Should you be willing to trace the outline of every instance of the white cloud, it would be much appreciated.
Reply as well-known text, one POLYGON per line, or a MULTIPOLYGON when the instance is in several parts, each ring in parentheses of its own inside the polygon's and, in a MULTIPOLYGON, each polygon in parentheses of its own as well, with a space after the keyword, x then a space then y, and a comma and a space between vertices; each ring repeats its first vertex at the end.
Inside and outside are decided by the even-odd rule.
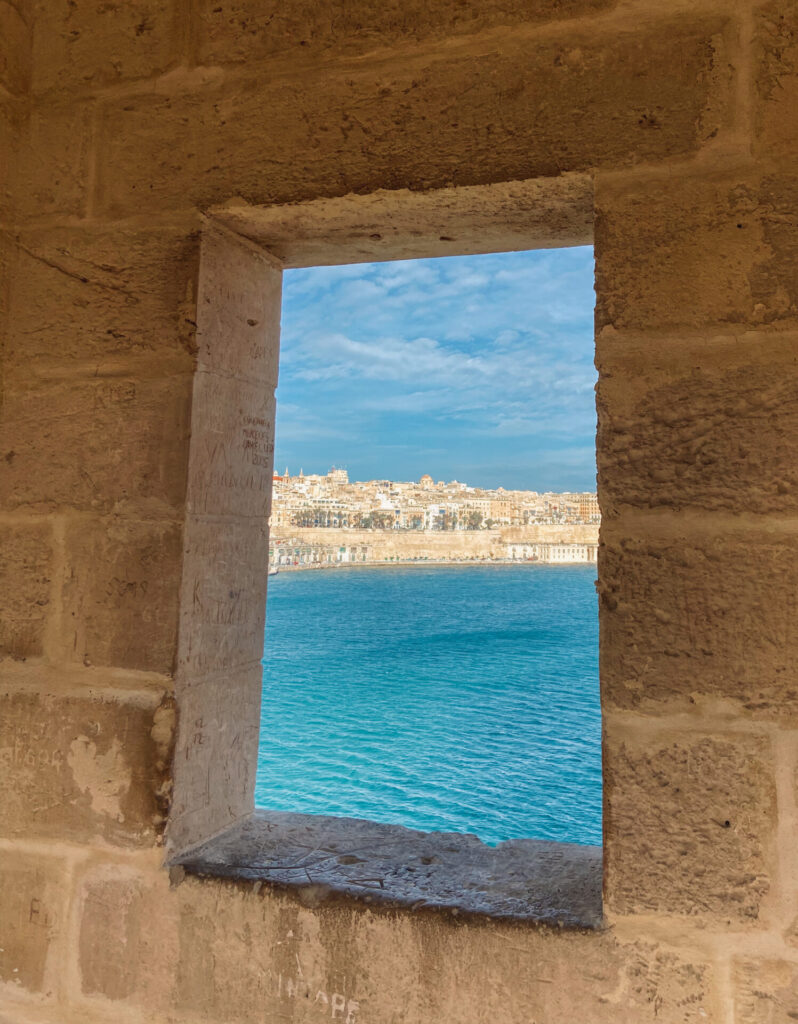
POLYGON ((310 442, 322 430, 339 432, 351 446, 367 437, 371 453, 382 446, 411 451, 415 445, 419 460, 429 453, 431 441, 471 447, 462 456, 476 461, 476 449, 494 448, 497 464, 512 465, 511 452, 550 445, 580 448, 583 469, 593 464, 592 446, 595 427, 592 322, 592 257, 589 250, 554 251, 377 264, 289 272, 286 276, 280 387, 278 391, 278 451, 292 439, 310 442), (300 409, 313 409, 313 416, 301 416, 300 409))

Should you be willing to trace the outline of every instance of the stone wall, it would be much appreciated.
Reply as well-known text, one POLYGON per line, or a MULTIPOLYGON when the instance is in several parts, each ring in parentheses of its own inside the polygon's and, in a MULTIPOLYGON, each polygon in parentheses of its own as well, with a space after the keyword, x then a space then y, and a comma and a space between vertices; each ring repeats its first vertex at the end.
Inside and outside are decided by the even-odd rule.
POLYGON ((542 524, 535 526, 473 531, 415 531, 291 528, 290 536, 305 544, 318 545, 360 545, 368 547, 373 559, 467 559, 472 558, 491 559, 508 557, 507 547, 508 543, 568 543, 597 544, 598 527, 586 524, 566 526, 542 524))
POLYGON ((1 796, 0 1019, 17 1022, 361 1021, 365 1024, 456 1022, 784 1024, 798 1016, 798 847, 795 613, 798 236, 798 12, 794 0, 486 0, 482 3, 309 0, 145 0, 97 5, 41 0, 0 0, 0 321, 3 337, 0 515, 1 796), (605 774, 605 931, 586 933, 318 900, 318 893, 169 876, 164 855, 240 818, 250 806, 257 683, 251 659, 262 621, 263 580, 247 573, 246 550, 266 543, 253 524, 266 507, 276 330, 264 293, 270 262, 475 251, 588 240, 595 209, 602 682, 605 774), (247 267, 245 275, 202 275, 199 248, 202 228, 222 246, 221 268, 247 267), (313 237, 294 246, 285 233, 299 220, 313 237))

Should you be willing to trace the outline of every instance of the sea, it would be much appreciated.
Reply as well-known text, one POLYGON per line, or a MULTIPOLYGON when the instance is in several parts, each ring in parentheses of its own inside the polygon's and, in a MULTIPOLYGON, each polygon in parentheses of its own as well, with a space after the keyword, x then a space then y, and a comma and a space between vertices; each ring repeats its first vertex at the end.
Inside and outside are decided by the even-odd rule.
POLYGON ((598 623, 594 565, 499 565, 372 566, 285 572, 269 577, 256 805, 264 808, 364 818, 429 831, 472 833, 490 845, 512 838, 536 838, 584 844, 601 844, 601 727, 598 679, 598 623))

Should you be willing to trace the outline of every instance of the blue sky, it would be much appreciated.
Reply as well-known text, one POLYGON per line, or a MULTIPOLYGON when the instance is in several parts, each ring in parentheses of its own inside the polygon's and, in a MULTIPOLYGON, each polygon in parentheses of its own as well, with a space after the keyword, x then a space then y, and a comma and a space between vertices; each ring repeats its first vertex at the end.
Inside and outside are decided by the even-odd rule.
POLYGON ((276 469, 325 473, 333 464, 347 468, 351 479, 417 479, 426 471, 436 479, 457 479, 474 485, 540 490, 593 490, 595 486, 595 424, 593 346, 593 255, 591 247, 291 270, 284 274, 280 376, 277 398, 276 469))

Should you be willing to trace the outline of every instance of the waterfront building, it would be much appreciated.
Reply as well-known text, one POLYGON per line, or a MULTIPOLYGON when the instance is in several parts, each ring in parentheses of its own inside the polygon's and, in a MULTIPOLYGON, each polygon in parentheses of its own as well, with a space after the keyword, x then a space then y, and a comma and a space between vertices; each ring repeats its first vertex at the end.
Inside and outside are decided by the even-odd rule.
POLYGON ((363 529, 473 531, 507 526, 518 527, 534 524, 575 524, 600 522, 597 497, 594 493, 540 494, 536 491, 510 491, 502 487, 493 490, 471 486, 461 481, 435 482, 429 474, 424 474, 418 482, 388 480, 350 481, 346 469, 332 468, 328 473, 290 476, 287 468, 282 476, 275 474, 271 518, 271 528, 308 527, 336 529, 363 529))

